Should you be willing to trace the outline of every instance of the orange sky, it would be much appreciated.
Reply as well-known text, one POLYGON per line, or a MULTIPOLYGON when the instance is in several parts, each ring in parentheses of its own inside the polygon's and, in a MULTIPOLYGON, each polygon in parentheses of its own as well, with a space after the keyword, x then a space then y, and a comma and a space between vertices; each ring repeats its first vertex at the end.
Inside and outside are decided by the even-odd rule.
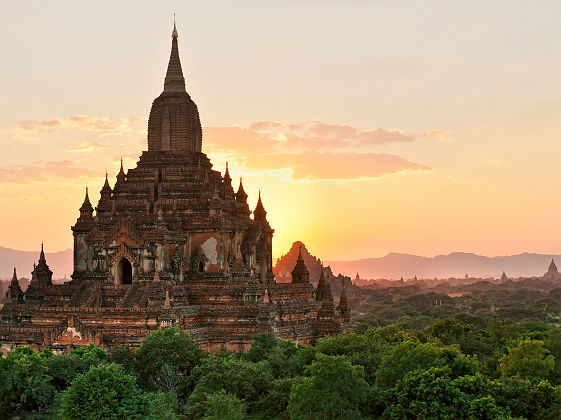
POLYGON ((1 19, 0 112, 0 246, 33 251, 43 240, 48 252, 72 247, 71 225, 75 222, 87 183, 93 203, 97 201, 106 169, 114 181, 122 154, 127 168, 133 167, 146 144, 146 123, 151 102, 161 91, 170 47, 171 15, 177 12, 180 52, 188 91, 198 105, 203 126, 203 149, 222 172, 228 159, 232 179, 242 175, 251 206, 255 204, 259 187, 271 226, 275 227, 274 256, 287 252, 293 240, 303 240, 314 254, 325 259, 353 259, 380 256, 392 251, 429 255, 460 250, 495 256, 523 252, 561 253, 561 237, 559 157, 561 153, 561 7, 559 2, 412 2, 355 2, 352 9, 344 1, 271 3, 243 1, 235 8, 228 2, 171 2, 164 7, 151 2, 85 5, 65 1, 28 8, 16 3, 4 6, 1 19))

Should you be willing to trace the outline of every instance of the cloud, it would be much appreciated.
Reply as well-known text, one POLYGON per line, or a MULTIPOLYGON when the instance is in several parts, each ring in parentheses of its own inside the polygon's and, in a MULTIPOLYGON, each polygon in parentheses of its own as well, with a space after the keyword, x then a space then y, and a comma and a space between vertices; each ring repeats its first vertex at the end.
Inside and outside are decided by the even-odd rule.
POLYGON ((442 141, 447 140, 450 134, 450 132, 448 131, 435 129, 431 129, 429 130, 424 132, 423 134, 425 137, 429 137, 437 139, 442 141))
POLYGON ((97 142, 93 142, 83 141, 85 142, 81 142, 75 143, 69 146, 66 150, 69 152, 90 152, 98 150, 102 150, 108 147, 104 144, 97 142))
POLYGON ((51 132, 57 129, 78 129, 101 132, 105 134, 120 135, 127 133, 133 130, 133 124, 143 119, 139 118, 122 118, 112 119, 108 117, 96 117, 84 115, 77 115, 66 118, 57 118, 41 121, 31 120, 21 121, 16 128, 22 130, 36 133, 41 132, 51 132))
POLYGON ((344 152, 335 154, 309 151, 300 153, 290 154, 258 155, 249 156, 241 161, 244 166, 248 166, 255 170, 272 170, 287 169, 291 171, 293 180, 326 180, 331 179, 348 180, 355 179, 376 178, 386 175, 399 172, 422 171, 431 170, 427 166, 412 162, 398 155, 386 153, 362 153, 344 152))
MULTIPOLYGON (((203 129, 203 140, 205 152, 209 152, 241 165, 245 171, 281 171, 296 180, 319 180, 375 178, 399 172, 421 171, 430 170, 427 166, 392 153, 380 153, 379 147, 399 143, 412 142, 420 138, 430 137, 440 139, 445 138, 447 132, 435 129, 428 130, 423 135, 415 136, 398 129, 371 128, 365 129, 346 124, 332 124, 320 121, 289 123, 277 121, 255 121, 247 127, 237 126, 210 126, 203 129)), ((113 118, 77 115, 67 118, 57 118, 40 121, 22 121, 17 128, 32 133, 50 132, 61 129, 78 129, 98 132, 100 136, 108 135, 134 134, 139 128, 137 123, 142 118, 113 118)), ((56 169, 50 163, 31 167, 18 167, 0 168, 1 182, 17 182, 22 179, 26 182, 42 180, 56 169)), ((86 153, 110 148, 109 143, 95 140, 75 142, 66 148, 67 152, 86 153)), ((88 174, 88 169, 58 163, 58 176, 73 173, 79 176, 88 174)), ((137 161, 138 155, 123 155, 130 165, 137 161)))
POLYGON ((429 170, 427 166, 410 161, 403 157, 389 153, 376 153, 375 148, 392 143, 415 141, 416 137, 395 129, 389 130, 380 128, 372 129, 360 129, 349 125, 339 124, 330 124, 318 121, 290 124, 274 121, 258 121, 251 124, 246 128, 238 126, 218 127, 205 127, 203 141, 206 149, 236 161, 248 170, 288 170, 294 180, 311 179, 353 179, 376 178, 390 173, 429 170))
POLYGON ((72 179, 86 176, 93 177, 102 176, 103 172, 83 167, 77 167, 73 161, 55 161, 53 162, 48 162, 31 165, 13 166, 8 166, 0 167, 0 183, 26 184, 32 182, 39 182, 52 180, 52 177, 72 179))

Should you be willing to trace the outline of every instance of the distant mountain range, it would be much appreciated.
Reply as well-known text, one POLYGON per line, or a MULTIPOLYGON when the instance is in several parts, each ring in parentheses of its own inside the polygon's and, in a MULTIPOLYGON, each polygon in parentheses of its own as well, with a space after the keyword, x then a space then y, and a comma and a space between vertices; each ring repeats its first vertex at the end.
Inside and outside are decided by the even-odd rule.
MULTIPOLYGON (((362 279, 375 279, 379 278, 398 279, 402 276, 406 279, 416 277, 421 278, 433 278, 464 277, 466 273, 471 277, 500 277, 504 270, 510 278, 541 276, 546 272, 552 258, 561 265, 561 255, 553 255, 524 253, 510 256, 487 257, 469 253, 456 252, 446 255, 439 255, 432 258, 400 253, 390 253, 383 257, 363 259, 352 261, 324 261, 324 265, 329 265, 334 273, 340 273, 354 278, 357 271, 362 279)), ((0 246, 0 279, 11 279, 14 265, 17 267, 18 276, 30 278, 34 262, 38 259, 40 250, 34 251, 20 251, 0 246)), ((52 253, 46 252, 47 263, 53 272, 53 279, 62 279, 66 275, 69 279, 73 269, 73 256, 71 248, 66 250, 52 253)))
POLYGON ((352 261, 325 261, 324 263, 330 265, 334 273, 339 272, 354 279, 357 271, 362 279, 376 279, 381 278, 398 279, 402 276, 406 279, 415 277, 422 278, 435 278, 464 277, 466 273, 471 277, 499 278, 504 270, 509 278, 542 276, 547 270, 552 258, 561 265, 561 255, 552 255, 524 253, 510 256, 487 257, 469 253, 455 252, 447 255, 439 255, 431 258, 407 254, 390 253, 380 258, 371 258, 352 261))
MULTIPOLYGON (((12 279, 14 265, 16 268, 18 277, 22 277, 31 278, 31 273, 33 270, 33 263, 39 259, 40 249, 36 251, 20 251, 0 246, 0 279, 12 279)), ((65 275, 69 278, 73 271, 73 253, 71 249, 52 253, 45 252, 47 263, 53 272, 53 279, 62 279, 65 275)))

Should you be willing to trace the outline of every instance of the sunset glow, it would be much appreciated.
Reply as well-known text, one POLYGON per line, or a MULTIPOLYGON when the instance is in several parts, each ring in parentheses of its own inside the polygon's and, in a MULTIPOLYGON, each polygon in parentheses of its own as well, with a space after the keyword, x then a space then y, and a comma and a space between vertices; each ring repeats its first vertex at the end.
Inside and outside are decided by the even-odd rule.
POLYGON ((181 57, 189 94, 197 102, 203 127, 203 149, 217 170, 224 171, 227 160, 235 189, 241 176, 253 210, 259 190, 274 234, 273 254, 276 258, 287 251, 294 240, 302 240, 314 254, 327 260, 377 257, 393 251, 430 256, 459 250, 488 255, 504 255, 522 252, 561 253, 560 187, 561 125, 561 3, 542 1, 540 9, 530 2, 458 2, 436 1, 412 3, 406 7, 388 2, 356 2, 351 9, 340 2, 241 3, 239 10, 225 10, 226 1, 197 3, 174 2, 161 6, 151 2, 117 5, 110 1, 79 5, 72 2, 36 3, 31 11, 16 2, 4 5, 0 27, 1 62, 0 159, 0 245, 16 249, 37 250, 42 240, 49 252, 73 247, 70 226, 75 222, 87 185, 94 207, 107 172, 113 185, 122 156, 125 170, 134 166, 146 147, 147 118, 152 99, 161 91, 169 51, 171 16, 176 12, 181 57))

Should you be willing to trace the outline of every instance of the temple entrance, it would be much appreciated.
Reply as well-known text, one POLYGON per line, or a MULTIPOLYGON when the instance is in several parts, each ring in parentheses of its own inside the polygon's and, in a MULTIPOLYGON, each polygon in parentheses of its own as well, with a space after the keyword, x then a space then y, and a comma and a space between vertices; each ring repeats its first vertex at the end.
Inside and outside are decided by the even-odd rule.
POLYGON ((119 262, 117 269, 117 284, 132 284, 132 266, 128 259, 122 258, 119 262))

